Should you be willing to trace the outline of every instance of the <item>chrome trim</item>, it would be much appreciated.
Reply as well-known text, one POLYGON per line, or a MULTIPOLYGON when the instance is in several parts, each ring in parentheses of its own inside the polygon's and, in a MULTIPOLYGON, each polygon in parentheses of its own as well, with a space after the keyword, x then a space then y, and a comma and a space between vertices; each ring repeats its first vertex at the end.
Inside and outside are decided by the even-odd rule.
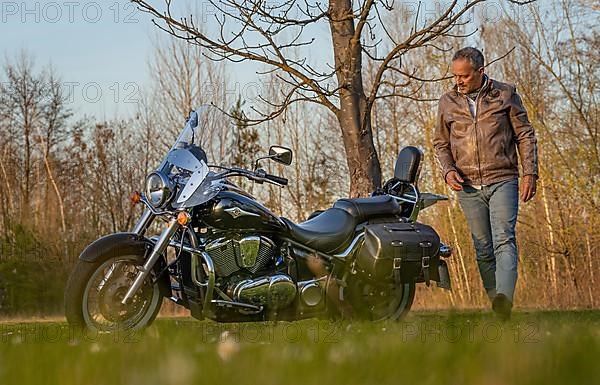
MULTIPOLYGON (((200 256, 203 260, 206 266, 207 282, 206 284, 200 283, 197 277, 194 283, 198 282, 202 286, 206 287, 203 309, 203 315, 209 318, 212 314, 212 306, 211 306, 214 287, 215 287, 215 269, 214 264, 209 254, 203 251, 198 252, 193 252, 191 253, 197 257, 200 256)), ((197 274, 197 270, 193 269, 194 274, 197 274)), ((198 258, 193 258, 192 261, 196 260, 198 258)), ((192 263, 192 268, 194 268, 194 263, 192 263)))
POLYGON ((232 207, 234 208, 230 208, 223 210, 226 212, 231 215, 234 219, 236 219, 242 216, 249 216, 260 217, 260 215, 255 213, 250 212, 243 210, 238 207, 232 207))
POLYGON ((406 195, 406 197, 397 196, 389 194, 391 196, 397 200, 408 203, 412 203, 413 204, 417 202, 413 195, 406 195), (409 198, 411 199, 408 199, 409 198))
POLYGON ((231 240, 224 237, 222 237, 212 241, 209 243, 204 247, 205 251, 209 252, 224 245, 228 244, 231 240))
POLYGON ((240 253, 242 267, 249 268, 255 266, 261 244, 261 237, 255 236, 249 236, 245 237, 238 241, 240 253))
POLYGON ((152 206, 150 202, 146 198, 145 194, 141 193, 141 197, 140 200, 155 216, 164 215, 174 215, 172 212, 168 211, 162 211, 158 210, 152 206))
POLYGON ((364 237, 364 232, 361 232, 356 236, 346 250, 339 254, 335 254, 334 257, 341 258, 347 258, 354 249, 356 245, 356 243, 360 241, 360 239, 364 237))
POLYGON ((317 250, 315 249, 302 244, 295 240, 287 237, 281 237, 282 240, 287 242, 291 245, 320 256, 324 258, 325 260, 330 261, 332 260, 333 256, 317 250))
POLYGON ((441 242, 439 250, 439 255, 444 258, 450 257, 452 253, 452 248, 449 246, 441 242))
POLYGON ((145 208, 144 212, 134 227, 132 231, 132 233, 134 233, 138 235, 143 235, 151 223, 155 216, 151 210, 145 208))
POLYGON ((282 274, 274 274, 276 275, 267 276, 256 279, 250 279, 244 280, 236 284, 232 291, 232 296, 234 300, 244 303, 259 303, 270 309, 281 309, 291 304, 297 296, 297 287, 293 280, 288 275, 282 274))
POLYGON ((161 234, 156 243, 152 252, 138 273, 133 283, 122 300, 121 303, 125 305, 139 289, 159 258, 167 247, 171 239, 175 233, 180 227, 180 224, 176 220, 172 220, 169 225, 161 234))
MULTIPOLYGON (((420 194, 415 185, 411 185, 415 194, 415 203, 413 207, 413 210, 409 218, 412 221, 416 221, 419 213, 420 212, 420 208, 418 203, 420 198, 420 194)), ((419 171, 420 173, 420 169, 419 167, 419 171)))
POLYGON ((297 283, 299 295, 300 298, 306 306, 311 306, 311 307, 319 305, 323 300, 325 295, 325 291, 323 287, 319 283, 327 280, 327 276, 323 276, 323 277, 316 279, 301 281, 297 283), (313 294, 307 292, 314 288, 319 290, 320 295, 318 300, 312 298, 308 298, 313 294), (307 299, 307 295, 309 296, 307 299))
POLYGON ((413 204, 413 208, 409 217, 409 220, 413 222, 417 219, 420 209, 419 205, 420 196, 419 192, 414 184, 408 184, 413 188, 414 195, 407 195, 403 194, 403 197, 390 194, 387 194, 397 200, 404 202, 413 204), (406 197, 411 198, 411 199, 404 198, 406 197))
POLYGON ((262 307, 244 303, 232 301, 218 300, 212 300, 210 304, 214 304, 218 306, 233 307, 237 307, 241 308, 258 313, 262 311, 263 309, 262 307))
POLYGON ((145 191, 147 199, 152 199, 151 195, 154 193, 161 193, 159 201, 155 205, 149 202, 152 207, 157 208, 161 207, 170 200, 172 199, 175 190, 175 186, 171 180, 161 171, 154 171, 147 175, 145 182, 145 191), (161 187, 154 191, 150 191, 148 183, 154 177, 158 177, 161 183, 161 187))
POLYGON ((192 255, 191 262, 191 275, 192 281, 196 286, 205 288, 206 289, 203 307, 203 316, 210 318, 212 311, 211 301, 215 287, 216 273, 213 261, 208 253, 199 249, 197 240, 192 231, 188 229, 189 236, 192 246, 185 245, 180 242, 173 240, 170 241, 169 246, 182 249, 192 255), (207 276, 207 282, 201 282, 198 277, 199 259, 200 257, 206 267, 205 272, 207 276))

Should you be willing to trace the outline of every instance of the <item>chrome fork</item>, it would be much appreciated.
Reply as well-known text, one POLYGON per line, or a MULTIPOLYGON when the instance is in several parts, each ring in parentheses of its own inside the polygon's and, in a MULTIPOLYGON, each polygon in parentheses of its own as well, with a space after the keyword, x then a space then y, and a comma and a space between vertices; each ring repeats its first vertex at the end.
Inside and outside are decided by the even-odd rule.
POLYGON ((180 227, 180 225, 175 218, 173 219, 159 237, 151 254, 146 261, 143 266, 139 271, 132 285, 129 289, 121 302, 124 306, 132 298, 139 289, 159 258, 167 247, 171 239, 180 227))
POLYGON ((134 233, 140 236, 144 234, 147 228, 148 228, 155 216, 150 209, 146 208, 142 216, 138 221, 132 231, 132 233, 134 233))

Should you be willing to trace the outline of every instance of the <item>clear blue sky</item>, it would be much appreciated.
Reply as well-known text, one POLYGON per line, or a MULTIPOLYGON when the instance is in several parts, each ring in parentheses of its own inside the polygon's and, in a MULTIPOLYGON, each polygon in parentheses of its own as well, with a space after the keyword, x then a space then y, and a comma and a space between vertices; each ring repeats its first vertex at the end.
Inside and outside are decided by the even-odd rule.
MULTIPOLYGON (((125 116, 134 110, 141 91, 149 86, 148 60, 152 54, 152 36, 159 33, 147 14, 140 12, 127 0, 90 0, 70 1, 0 0, 0 52, 3 56, 2 61, 14 59, 23 49, 35 58, 38 69, 51 63, 61 77, 66 91, 72 92, 71 107, 78 115, 85 114, 93 115, 100 119, 125 116)), ((255 72, 259 67, 246 63, 229 65, 228 78, 233 82, 248 84, 256 78, 255 72)), ((329 44, 320 42, 305 53, 317 67, 331 61, 329 44)), ((194 14, 212 14, 206 8, 209 3, 196 0, 175 0, 178 9, 195 9, 194 14)), ((328 27, 325 22, 309 32, 315 37, 327 39, 328 27)), ((499 11, 499 3, 491 2, 487 5, 493 10, 499 11)), ((164 9, 164 0, 154 0, 150 3, 160 4, 164 9)), ((437 8, 427 3, 430 11, 437 8)), ((548 4, 549 0, 545 0, 537 4, 548 4)), ((204 23, 203 28, 210 28, 208 23, 204 23)))
MULTIPOLYGON (((36 1, 30 0, 0 0, 0 50, 2 61, 13 60, 23 49, 35 59, 37 70, 51 63, 62 79, 64 89, 72 95, 70 106, 80 116, 84 114, 93 115, 99 119, 126 116, 134 110, 141 90, 148 88, 150 76, 147 63, 152 54, 152 37, 161 32, 152 24, 150 16, 138 10, 127 0, 36 1)), ((254 84, 259 66, 248 63, 242 65, 230 64, 228 77, 235 89, 254 84)), ((206 9, 207 2, 183 0, 175 3, 178 9, 195 9, 194 16, 206 13, 210 17, 215 11, 206 9)), ((311 50, 313 59, 318 51, 328 52, 326 46, 311 50)), ((164 8, 164 0, 155 0, 150 2, 164 8)), ((315 32, 321 34, 325 25, 315 32)), ((209 22, 202 26, 209 29, 209 22)))
POLYGON ((132 102, 139 98, 139 91, 148 84, 148 73, 147 62, 152 50, 150 38, 156 31, 146 14, 141 13, 125 0, 89 1, 1 1, 0 3, 0 50, 3 56, 2 61, 11 60, 23 50, 34 57, 38 69, 51 63, 55 70, 61 77, 66 91, 72 91, 72 108, 80 114, 91 114, 100 119, 125 115, 132 110, 132 102))

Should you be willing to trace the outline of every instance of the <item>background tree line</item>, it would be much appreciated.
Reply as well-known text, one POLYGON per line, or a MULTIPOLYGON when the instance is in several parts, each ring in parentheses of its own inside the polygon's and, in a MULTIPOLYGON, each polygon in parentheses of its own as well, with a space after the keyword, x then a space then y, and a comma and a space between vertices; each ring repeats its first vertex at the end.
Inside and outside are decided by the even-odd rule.
MULTIPOLYGON (((276 100, 290 84, 274 73, 263 85, 261 98, 251 100, 245 95, 232 95, 229 74, 236 66, 205 59, 203 48, 166 36, 157 36, 150 63, 152 78, 132 116, 121 119, 98 120, 93 117, 75 118, 57 70, 36 65, 33 57, 24 53, 6 60, 2 68, 0 92, 0 315, 20 313, 60 313, 62 304, 62 292, 66 278, 79 253, 89 242, 103 234, 130 229, 142 210, 131 205, 128 198, 132 191, 142 189, 145 174, 155 167, 174 139, 192 108, 211 101, 236 116, 236 123, 212 139, 208 157, 218 162, 248 166, 273 143, 291 147, 296 157, 290 167, 264 163, 271 173, 289 177, 290 185, 285 189, 247 183, 243 185, 275 212, 300 222, 315 210, 329 207, 335 200, 348 195, 351 185, 343 135, 339 128, 339 116, 310 102, 290 104, 280 115, 257 126, 248 123, 253 108, 269 108, 267 100, 276 100)), ((600 276, 600 182, 598 87, 600 38, 597 24, 599 9, 591 2, 566 0, 553 4, 532 4, 515 15, 507 5, 506 17, 488 20, 489 15, 475 12, 473 16, 479 27, 471 37, 467 25, 456 25, 456 35, 438 38, 448 49, 425 46, 402 54, 402 67, 411 77, 391 71, 389 96, 373 104, 372 136, 384 180, 392 175, 396 154, 405 145, 417 145, 426 153, 419 189, 449 195, 450 199, 423 212, 422 221, 432 224, 455 250, 450 266, 455 290, 449 294, 433 288, 420 288, 429 293, 416 296, 421 308, 488 306, 481 286, 468 230, 454 194, 445 186, 434 159, 431 139, 435 121, 437 98, 452 86, 448 68, 453 50, 469 44, 482 48, 489 62, 495 60, 485 71, 493 78, 517 84, 539 140, 540 180, 537 199, 522 206, 517 230, 521 260, 516 302, 521 306, 541 308, 598 307, 600 299, 594 287, 600 276), (402 96, 394 88, 402 86, 402 96)), ((401 37, 415 20, 390 12, 386 33, 401 37)), ((377 67, 367 65, 362 74, 365 86, 377 80, 377 67)))

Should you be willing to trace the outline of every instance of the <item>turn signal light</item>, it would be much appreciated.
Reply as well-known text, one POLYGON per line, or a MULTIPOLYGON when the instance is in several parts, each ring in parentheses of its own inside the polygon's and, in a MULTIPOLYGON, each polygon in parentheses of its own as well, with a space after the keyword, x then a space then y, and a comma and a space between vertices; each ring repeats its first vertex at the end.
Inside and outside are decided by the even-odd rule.
POLYGON ((178 223, 183 226, 187 225, 190 222, 191 218, 190 214, 184 211, 183 211, 178 214, 177 219, 178 223))
POLYGON ((141 196, 140 192, 136 191, 135 191, 131 194, 130 199, 133 204, 134 205, 138 204, 141 200, 141 196))

